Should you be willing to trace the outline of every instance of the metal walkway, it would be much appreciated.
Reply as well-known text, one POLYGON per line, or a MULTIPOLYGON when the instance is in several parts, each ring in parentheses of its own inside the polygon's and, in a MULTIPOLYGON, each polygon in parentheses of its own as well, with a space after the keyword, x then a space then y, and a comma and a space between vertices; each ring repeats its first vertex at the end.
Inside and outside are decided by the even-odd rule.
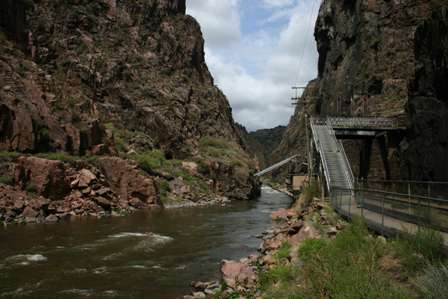
POLYGON ((334 188, 351 189, 354 187, 354 179, 350 165, 341 142, 336 137, 333 128, 328 124, 319 120, 311 119, 311 126, 314 142, 319 153, 324 171, 325 178, 327 183, 327 190, 331 193, 334 188))
POLYGON ((275 164, 255 174, 254 176, 258 177, 268 173, 283 166, 287 164, 297 157, 297 155, 295 155, 293 156, 275 164))
POLYGON ((349 218, 356 217, 361 217, 365 220, 369 227, 384 235, 392 235, 414 233, 423 227, 440 231, 448 251, 448 182, 422 182, 400 181, 359 181, 355 182, 350 165, 341 142, 336 138, 336 130, 366 130, 377 131, 398 130, 402 129, 392 120, 384 118, 312 118, 310 122, 314 143, 319 154, 329 196, 333 207, 341 214, 349 218))
POLYGON ((397 120, 391 118, 377 117, 329 117, 327 118, 313 118, 312 123, 319 125, 328 125, 334 129, 345 129, 368 130, 390 130, 405 129, 397 120))

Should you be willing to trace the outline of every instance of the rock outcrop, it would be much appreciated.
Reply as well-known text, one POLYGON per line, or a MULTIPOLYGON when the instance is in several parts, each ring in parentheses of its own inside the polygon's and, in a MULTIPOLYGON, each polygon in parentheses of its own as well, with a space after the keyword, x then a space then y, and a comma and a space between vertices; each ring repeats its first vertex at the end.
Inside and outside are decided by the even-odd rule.
POLYGON ((2 20, 5 29, 1 45, 2 64, 0 77, 3 84, 0 89, 2 134, 1 149, 33 152, 60 150, 83 154, 97 144, 109 142, 104 125, 111 122, 116 128, 143 134, 150 144, 163 148, 175 155, 187 155, 194 151, 198 140, 205 135, 213 135, 231 139, 235 138, 230 107, 223 94, 213 84, 213 80, 204 61, 203 41, 199 25, 192 17, 185 15, 185 1, 135 1, 131 3, 120 1, 68 1, 62 4, 51 1, 23 1, 3 1, 2 20), (27 32, 24 45, 23 38, 15 38, 17 32, 27 32), (17 26, 14 16, 23 16, 23 24, 17 26), (6 39, 5 35, 16 39, 16 44, 6 39), (27 7, 19 3, 28 2, 27 7))
POLYGON ((113 214, 127 213, 136 209, 160 206, 160 201, 155 180, 148 175, 136 169, 136 165, 120 158, 112 157, 99 158, 97 167, 82 161, 69 163, 28 156, 21 156, 14 165, 14 176, 9 185, 0 183, 0 221, 9 222, 13 221, 22 222, 54 222, 60 219, 90 215, 97 217, 113 214))
MULTIPOLYGON (((318 72, 319 76, 317 80, 310 83, 315 89, 316 103, 315 114, 322 116, 381 116, 397 118, 407 129, 406 134, 398 138, 389 138, 388 154, 390 158, 392 177, 397 178, 424 180, 448 180, 448 146, 448 101, 446 88, 448 80, 447 15, 448 2, 444 0, 425 0, 403 1, 369 0, 343 1, 326 0, 322 3, 316 24, 315 33, 319 55, 318 72)), ((304 117, 302 111, 298 110, 293 117, 283 140, 277 151, 281 155, 294 151, 303 140, 304 126, 301 121, 304 117)), ((346 145, 353 161, 358 159, 360 143, 354 142, 346 145)), ((372 172, 375 177, 385 177, 380 161, 372 161, 372 172)), ((374 156, 378 156, 379 149, 374 148, 374 156)))
MULTIPOLYGON (((231 109, 223 93, 215 86, 204 60, 204 42, 199 25, 192 17, 185 14, 186 0, 142 0, 132 1, 100 0, 96 1, 78 0, 62 1, 6 0, 0 2, 0 151, 21 153, 27 155, 11 164, 17 173, 13 175, 2 170, 0 175, 15 178, 15 189, 23 191, 25 184, 32 184, 39 195, 52 200, 64 200, 74 188, 65 180, 67 167, 64 163, 29 157, 41 153, 64 152, 85 162, 88 170, 97 167, 121 206, 131 205, 140 207, 160 203, 151 186, 163 184, 165 193, 169 191, 166 182, 180 177, 179 173, 162 173, 147 167, 144 174, 130 161, 135 155, 160 150, 164 159, 205 164, 217 162, 201 152, 205 149, 200 146, 203 139, 212 138, 230 144, 236 152, 245 152, 231 114, 231 109), (89 160, 87 156, 106 156, 98 160, 99 166, 89 160)), ((182 177, 192 176, 191 182, 202 181, 204 186, 210 180, 223 186, 202 191, 216 193, 212 198, 217 196, 242 199, 254 194, 258 186, 251 177, 250 162, 237 165, 236 161, 219 161, 218 180, 202 174, 190 164, 182 177)))

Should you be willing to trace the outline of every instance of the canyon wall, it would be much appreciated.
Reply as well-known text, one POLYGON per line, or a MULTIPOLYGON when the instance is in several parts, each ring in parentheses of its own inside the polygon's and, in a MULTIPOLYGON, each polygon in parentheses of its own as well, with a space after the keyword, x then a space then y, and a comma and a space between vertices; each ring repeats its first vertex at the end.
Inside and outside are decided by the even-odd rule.
MULTIPOLYGON (((405 133, 398 138, 389 138, 388 156, 392 167, 392 178, 424 180, 448 180, 448 95, 446 89, 448 81, 447 14, 448 0, 432 0, 395 1, 377 0, 324 0, 321 6, 315 29, 315 35, 319 56, 317 81, 309 83, 316 88, 315 110, 310 115, 329 116, 382 116, 394 118, 407 128, 405 133)), ((287 133, 278 151, 282 156, 294 152, 304 136, 287 133)), ((297 110, 290 123, 287 132, 305 132, 302 110, 297 110)), ((378 161, 378 151, 374 148, 372 159, 373 174, 378 177, 384 177, 384 171, 378 161)), ((352 162, 358 159, 361 143, 355 141, 347 145, 352 162)))
MULTIPOLYGON (((39 0, 6 0, 0 2, 0 153, 7 158, 1 163, 0 176, 20 193, 27 190, 23 181, 34 183, 31 178, 14 176, 14 169, 27 168, 12 157, 39 155, 40 159, 52 158, 58 160, 83 160, 82 165, 71 165, 57 166, 65 170, 63 180, 73 182, 74 172, 86 169, 105 180, 115 197, 126 194, 112 188, 121 173, 118 166, 114 175, 92 162, 100 156, 124 158, 119 164, 126 169, 142 168, 146 177, 159 187, 151 187, 151 205, 160 203, 159 197, 186 197, 192 200, 205 197, 208 192, 233 199, 244 199, 257 193, 258 185, 251 176, 254 165, 245 151, 232 116, 230 106, 225 96, 215 85, 204 59, 204 42, 199 24, 190 16, 186 15, 186 0, 138 0, 134 1, 114 0, 39 0)), ((5 198, 14 193, 6 187, 1 190, 5 198)), ((38 159, 39 164, 43 166, 53 164, 38 159)), ((39 189, 37 195, 46 197, 39 189)))

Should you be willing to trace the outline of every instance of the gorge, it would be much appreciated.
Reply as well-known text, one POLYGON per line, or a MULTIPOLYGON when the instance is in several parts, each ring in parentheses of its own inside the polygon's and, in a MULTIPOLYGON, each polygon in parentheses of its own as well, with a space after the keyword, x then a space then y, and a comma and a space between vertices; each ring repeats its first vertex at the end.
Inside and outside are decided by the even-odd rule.
MULTIPOLYGON (((420 181, 447 184, 448 175, 448 0, 321 0, 314 33, 318 53, 317 78, 308 82, 287 125, 250 132, 234 120, 234 111, 209 70, 205 58, 208 53, 200 24, 187 13, 188 0, 1 0, 0 5, 0 223, 0 298, 178 298, 276 298, 443 298, 426 296, 420 281, 448 263, 441 233, 419 228, 415 238, 386 238, 355 219, 354 224, 335 212, 323 166, 306 174, 310 145, 320 143, 311 137, 310 119, 333 117, 367 118, 384 117, 400 124, 399 132, 378 133, 372 140, 369 156, 365 139, 341 141, 355 179, 420 181), (301 176, 309 175, 307 184, 291 197, 263 185, 255 172, 296 154, 301 176), (361 162, 368 156, 367 166, 361 162)), ((389 205, 410 212, 419 222, 431 213, 430 200, 427 209, 411 207, 410 190, 406 201, 389 205)), ((364 208, 353 189, 338 200, 348 200, 349 209, 364 208)), ((289 172, 285 166, 265 181, 283 184, 289 172)), ((433 221, 446 225, 444 198, 434 198, 441 211, 433 221)), ((283 1, 263 1, 269 9, 283 1)), ((384 195, 381 208, 384 229, 384 195)))

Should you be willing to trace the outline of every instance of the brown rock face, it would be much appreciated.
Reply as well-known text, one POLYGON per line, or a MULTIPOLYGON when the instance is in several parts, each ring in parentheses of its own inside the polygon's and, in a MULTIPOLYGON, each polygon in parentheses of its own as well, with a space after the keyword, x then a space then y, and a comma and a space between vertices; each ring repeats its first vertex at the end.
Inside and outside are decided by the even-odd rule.
POLYGON ((70 188, 69 184, 65 179, 65 170, 63 165, 61 162, 32 157, 20 157, 18 161, 15 174, 15 179, 19 186, 37 193, 49 198, 60 199, 69 193, 70 188))
POLYGON ((146 205, 160 205, 157 189, 153 179, 143 175, 135 166, 131 165, 125 160, 115 157, 107 157, 99 159, 99 165, 110 184, 112 189, 120 196, 120 201, 124 204, 131 200, 136 206, 136 202, 140 201, 146 205))
MULTIPOLYGON (((398 118, 409 130, 399 138, 395 136, 388 136, 389 152, 392 178, 399 178, 425 180, 448 180, 448 146, 448 99, 446 89, 448 79, 447 72, 447 12, 448 2, 444 0, 424 0, 402 1, 370 0, 342 1, 325 0, 321 6, 315 30, 315 34, 319 55, 319 79, 310 84, 316 87, 315 111, 308 111, 311 115, 332 116, 381 116, 398 118)), ((304 145, 304 113, 298 109, 292 119, 282 142, 277 151, 282 156, 304 145)), ((347 145, 349 157, 352 162, 359 158, 360 143, 353 142, 347 145)), ((378 158, 372 158, 372 175, 385 178, 384 170, 378 158)), ((374 156, 378 157, 380 151, 374 146, 374 156)))
POLYGON ((275 163, 272 153, 279 145, 282 140, 286 127, 280 126, 270 129, 263 129, 252 132, 247 132, 246 128, 238 124, 238 129, 239 133, 248 152, 257 160, 259 169, 263 169, 275 163))
MULTIPOLYGON (((1 2, 0 21, 7 36, 25 35, 16 39, 25 40, 23 49, 1 35, 0 59, 0 150, 11 150, 35 152, 63 150, 70 152, 83 154, 100 144, 108 144, 103 124, 113 123, 116 128, 145 138, 144 143, 158 147, 180 156, 187 155, 195 151, 198 139, 207 134, 235 140, 236 135, 229 105, 221 91, 215 87, 204 60, 203 41, 199 25, 193 18, 185 15, 186 0, 117 1, 113 0, 91 1, 82 0, 59 3, 48 0, 40 1, 28 7, 25 0, 13 1, 1 2)), ((143 141, 140 137, 125 141, 131 144, 143 141)))

